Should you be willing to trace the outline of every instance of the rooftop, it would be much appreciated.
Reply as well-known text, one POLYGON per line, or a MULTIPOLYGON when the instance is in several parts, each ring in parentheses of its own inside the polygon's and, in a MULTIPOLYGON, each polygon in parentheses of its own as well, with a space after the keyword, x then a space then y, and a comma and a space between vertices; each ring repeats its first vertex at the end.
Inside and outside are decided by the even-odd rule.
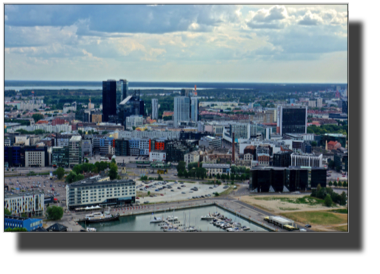
POLYGON ((78 142, 82 140, 82 137, 80 136, 72 136, 70 140, 70 142, 78 142))
POLYGON ((102 178, 86 179, 73 183, 68 186, 72 187, 85 186, 100 185, 109 184, 126 183, 130 183, 135 184, 135 181, 131 180, 132 179, 126 180, 123 179, 119 180, 106 181, 102 181, 100 180, 105 178, 103 176, 102 178))

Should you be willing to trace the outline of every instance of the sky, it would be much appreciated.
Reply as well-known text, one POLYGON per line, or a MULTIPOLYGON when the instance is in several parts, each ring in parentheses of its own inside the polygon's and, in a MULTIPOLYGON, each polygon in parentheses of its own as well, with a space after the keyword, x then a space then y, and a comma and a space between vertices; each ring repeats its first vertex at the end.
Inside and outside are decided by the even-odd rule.
POLYGON ((347 5, 317 5, 136 5, 5 5, 5 80, 19 80, 102 81, 108 79, 125 79, 131 81, 218 82, 314 83, 347 83, 347 5))

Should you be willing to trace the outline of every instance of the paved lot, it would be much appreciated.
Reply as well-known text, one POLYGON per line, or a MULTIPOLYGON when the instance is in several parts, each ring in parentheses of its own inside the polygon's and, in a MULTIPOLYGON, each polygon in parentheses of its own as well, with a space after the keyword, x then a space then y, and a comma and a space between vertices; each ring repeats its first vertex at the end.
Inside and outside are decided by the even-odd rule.
POLYGON ((61 181, 55 180, 50 180, 48 176, 19 176, 13 177, 5 178, 5 182, 13 192, 20 193, 24 190, 25 192, 29 191, 33 189, 42 190, 44 191, 45 196, 49 195, 53 195, 55 197, 60 201, 66 198, 66 194, 65 183, 61 181), (54 188, 54 191, 51 189, 54 188), (52 185, 52 187, 49 186, 52 185), (19 188, 19 190, 16 189, 19 188))
POLYGON ((327 182, 332 181, 337 181, 337 178, 339 178, 339 181, 347 181, 348 179, 348 175, 347 175, 344 177, 343 178, 342 172, 338 172, 331 170, 329 170, 327 174, 328 175, 327 178, 327 182))
POLYGON ((192 199, 193 196, 204 196, 209 194, 213 196, 212 193, 216 192, 220 193, 226 190, 224 185, 217 186, 195 183, 183 183, 183 184, 172 182, 167 183, 165 188, 159 191, 154 190, 160 188, 164 185, 159 185, 160 181, 155 181, 146 184, 140 181, 136 181, 136 186, 142 186, 137 188, 137 190, 146 194, 149 190, 151 195, 156 195, 156 197, 146 197, 138 199, 141 205, 142 204, 147 201, 151 203, 176 201, 192 199), (189 190, 194 187, 198 187, 198 191, 189 190), (145 187, 147 184, 149 187, 147 190, 145 187), (166 188, 169 186, 173 188, 170 189, 166 188), (143 191, 140 190, 143 189, 143 191))

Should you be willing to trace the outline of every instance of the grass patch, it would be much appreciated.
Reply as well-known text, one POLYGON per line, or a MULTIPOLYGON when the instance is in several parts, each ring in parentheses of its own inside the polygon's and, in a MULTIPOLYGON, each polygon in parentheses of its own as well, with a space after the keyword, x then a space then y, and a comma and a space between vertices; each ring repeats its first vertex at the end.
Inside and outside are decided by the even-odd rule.
POLYGON ((344 226, 339 226, 333 228, 336 230, 342 232, 348 232, 348 225, 342 225, 344 226))
POLYGON ((279 197, 266 197, 256 198, 254 199, 261 200, 272 201, 279 200, 282 202, 284 202, 296 204, 318 205, 323 205, 324 201, 321 199, 309 196, 304 196, 302 197, 297 198, 279 197))
POLYGON ((234 192, 234 188, 232 187, 230 187, 224 191, 220 193, 219 192, 219 196, 224 196, 229 195, 233 190, 234 192))
POLYGON ((343 214, 348 214, 348 209, 335 209, 337 210, 334 210, 331 212, 343 214))
POLYGON ((289 211, 294 210, 298 210, 298 208, 287 208, 279 207, 280 210, 289 211))
POLYGON ((297 222, 298 222, 306 224, 306 223, 319 225, 333 225, 338 224, 347 223, 347 216, 335 214, 335 213, 323 211, 306 211, 302 212, 286 213, 282 213, 280 214, 297 222))

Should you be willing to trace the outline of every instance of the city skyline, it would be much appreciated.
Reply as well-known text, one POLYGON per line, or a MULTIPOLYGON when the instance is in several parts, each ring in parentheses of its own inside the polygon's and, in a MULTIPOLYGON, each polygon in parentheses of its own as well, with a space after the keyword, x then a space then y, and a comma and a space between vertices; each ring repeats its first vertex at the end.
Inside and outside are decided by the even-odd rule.
POLYGON ((210 82, 324 83, 347 83, 347 5, 247 5, 243 6, 239 5, 5 5, 5 80, 80 81, 100 81, 106 79, 127 79, 131 81, 210 82))

